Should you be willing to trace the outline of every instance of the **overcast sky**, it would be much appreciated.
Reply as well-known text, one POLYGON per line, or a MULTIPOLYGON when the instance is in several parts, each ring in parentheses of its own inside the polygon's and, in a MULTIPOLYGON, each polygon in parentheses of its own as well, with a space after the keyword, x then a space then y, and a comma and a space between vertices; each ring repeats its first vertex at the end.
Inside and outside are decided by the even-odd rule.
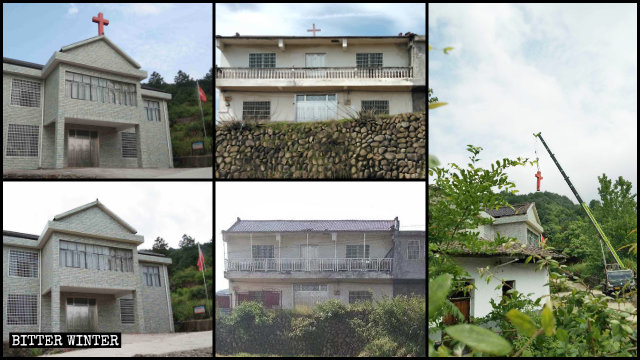
POLYGON ((212 187, 211 182, 98 182, 91 181, 81 182, 4 182, 3 184, 3 230, 7 230, 40 235, 47 223, 56 215, 99 199, 105 206, 138 231, 138 235, 144 236, 145 241, 138 249, 151 249, 153 242, 158 236, 163 238, 171 247, 176 248, 184 233, 201 243, 207 242, 212 238, 213 220, 212 187))
MULTIPOLYGON (((484 147, 481 165, 487 166, 498 159, 517 156, 534 157, 535 142, 532 133, 541 131, 545 140, 585 201, 597 198, 598 176, 605 172, 611 179, 620 176, 633 182, 633 193, 637 191, 637 4, 595 4, 533 5, 519 4, 463 5, 429 4, 428 43, 435 48, 455 47, 449 56, 433 49, 429 54, 429 86, 440 100, 450 104, 429 112, 429 153, 437 156, 443 164, 452 162, 466 164, 468 155, 465 150, 467 144, 484 147)), ((543 180, 541 189, 565 195, 577 202, 542 145, 537 143, 543 180)), ((520 193, 535 192, 534 166, 510 171, 510 178, 514 180, 520 193)))
POLYGON ((109 20, 109 24, 104 27, 104 34, 133 59, 150 75, 154 71, 159 72, 167 83, 173 83, 179 69, 196 78, 202 78, 212 66, 213 28, 212 4, 121 3, 109 3, 11 4, 3 3, 3 56, 44 65, 54 52, 67 45, 93 37, 98 36, 98 24, 92 22, 92 18, 102 12, 105 19, 109 20))
POLYGON ((364 220, 392 220, 397 216, 400 222, 400 230, 425 230, 426 216, 426 195, 424 182, 216 182, 216 219, 215 240, 216 291, 228 288, 228 282, 224 277, 224 265, 223 244, 221 231, 226 230, 233 225, 238 217, 244 220, 347 220, 351 219, 364 220))
MULTIPOLYGON (((258 4, 238 3, 230 3, 224 4, 216 3, 216 9, 215 34, 223 36, 233 36, 237 32, 241 35, 269 35, 312 36, 306 30, 312 28, 312 24, 321 31, 316 33, 317 36, 337 36, 341 35, 350 36, 366 35, 373 36, 395 36, 400 33, 411 32, 424 35, 426 30, 426 7, 424 3, 302 3, 285 3, 281 4, 267 3, 258 4)), ((216 47, 216 64, 220 66, 220 52, 216 47)), ((216 113, 217 115, 219 93, 216 88, 216 113)))

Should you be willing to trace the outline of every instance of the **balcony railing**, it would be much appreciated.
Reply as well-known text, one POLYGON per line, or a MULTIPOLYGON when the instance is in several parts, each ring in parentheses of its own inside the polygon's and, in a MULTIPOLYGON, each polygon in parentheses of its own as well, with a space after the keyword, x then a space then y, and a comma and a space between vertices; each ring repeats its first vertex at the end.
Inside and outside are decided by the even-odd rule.
POLYGON ((217 68, 216 75, 216 79, 394 79, 413 78, 412 67, 390 67, 368 68, 346 67, 327 67, 305 68, 236 68, 229 67, 225 68, 217 68))
POLYGON ((264 259, 225 259, 225 271, 248 271, 252 272, 263 271, 291 272, 306 271, 371 271, 390 272, 392 269, 392 258, 315 258, 311 259, 297 258, 268 258, 264 259))

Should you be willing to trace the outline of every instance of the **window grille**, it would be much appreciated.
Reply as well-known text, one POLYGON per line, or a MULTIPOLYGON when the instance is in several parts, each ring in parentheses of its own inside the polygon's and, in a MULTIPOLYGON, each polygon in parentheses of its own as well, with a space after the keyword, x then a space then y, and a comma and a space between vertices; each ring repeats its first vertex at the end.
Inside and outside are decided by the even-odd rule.
POLYGON ((357 67, 383 67, 383 53, 356 53, 356 63, 357 67))
POLYGON ((9 276, 23 277, 36 278, 38 277, 38 253, 36 252, 16 250, 9 250, 9 276))
POLYGON ((37 317, 38 313, 37 308, 38 302, 37 295, 24 295, 8 294, 7 303, 7 325, 37 325, 37 317))
POLYGON ((252 248, 252 256, 255 260, 255 258, 261 259, 266 258, 274 258, 274 246, 272 245, 253 245, 252 248))
POLYGON ((293 287, 294 291, 322 291, 326 292, 327 290, 327 284, 293 284, 293 287))
POLYGON ((136 158, 137 156, 136 133, 121 133, 122 137, 122 157, 127 158, 136 158))
POLYGON ((276 53, 253 53, 249 55, 249 68, 275 68, 276 58, 276 53))
POLYGON ((246 101, 248 102, 243 102, 243 120, 247 121, 270 120, 270 101, 258 101, 252 102, 246 101))
POLYGON ((361 109, 364 111, 372 110, 377 114, 389 114, 389 101, 387 100, 362 100, 361 105, 361 109))
POLYGON ((40 107, 40 83, 38 82, 24 80, 18 79, 12 79, 11 101, 11 105, 23 106, 30 107, 40 107))
POLYGON ((31 125, 25 125, 9 124, 7 135, 6 156, 13 156, 36 157, 38 156, 39 137, 39 126, 31 125))
POLYGON ((411 240, 408 242, 407 255, 408 259, 412 260, 413 259, 419 259, 420 257, 420 244, 419 240, 411 240))
POLYGON ((145 280, 146 287, 147 286, 153 286, 160 287, 160 276, 159 267, 157 266, 144 266, 143 269, 143 273, 145 280))
POLYGON ((372 301, 372 293, 368 291, 349 291, 349 303, 351 304, 360 301, 372 301))
POLYGON ((129 106, 137 106, 136 93, 136 85, 108 80, 103 78, 79 74, 67 71, 65 75, 65 93, 68 98, 129 106))
POLYGON ((134 300, 132 299, 120 299, 121 321, 122 324, 134 324, 135 322, 134 309, 134 300))
POLYGON ((370 250, 370 245, 366 245, 366 249, 363 253, 363 245, 346 245, 346 258, 369 258, 370 250))
POLYGON ((155 101, 144 100, 145 112, 146 112, 147 120, 152 121, 160 121, 159 104, 159 102, 155 101))

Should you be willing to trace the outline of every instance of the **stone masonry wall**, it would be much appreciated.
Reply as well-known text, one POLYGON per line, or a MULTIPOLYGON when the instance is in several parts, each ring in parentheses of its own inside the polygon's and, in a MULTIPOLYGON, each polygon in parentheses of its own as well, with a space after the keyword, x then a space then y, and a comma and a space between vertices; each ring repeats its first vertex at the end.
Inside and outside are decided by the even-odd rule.
POLYGON ((216 127, 216 179, 272 178, 355 178, 424 179, 426 175, 426 112, 394 115, 375 120, 346 120, 308 123, 224 124, 216 127))

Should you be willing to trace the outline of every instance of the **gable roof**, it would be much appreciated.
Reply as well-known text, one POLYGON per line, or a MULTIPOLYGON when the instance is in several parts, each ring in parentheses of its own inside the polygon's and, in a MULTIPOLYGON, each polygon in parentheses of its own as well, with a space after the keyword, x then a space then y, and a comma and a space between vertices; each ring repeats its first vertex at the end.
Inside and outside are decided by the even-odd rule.
POLYGON ((111 217, 117 222, 128 230, 134 234, 136 234, 137 230, 123 220, 105 206, 104 204, 100 203, 98 199, 90 203, 81 206, 60 214, 56 215, 53 220, 56 221, 80 212, 95 206, 99 207, 101 210, 111 217))
POLYGON ((339 231, 392 231, 395 220, 242 220, 238 219, 226 232, 316 232, 339 231))
POLYGON ((507 206, 494 209, 484 209, 488 214, 495 218, 505 217, 509 216, 522 215, 526 214, 531 205, 535 203, 531 202, 531 203, 513 204, 512 203, 513 209, 507 206))
POLYGON ((65 46, 60 49, 60 52, 64 52, 75 48, 80 47, 93 42, 102 40, 106 42, 110 46, 118 53, 122 56, 133 65, 136 69, 140 69, 141 67, 140 65, 117 46, 105 35, 99 35, 94 37, 84 40, 65 46))

